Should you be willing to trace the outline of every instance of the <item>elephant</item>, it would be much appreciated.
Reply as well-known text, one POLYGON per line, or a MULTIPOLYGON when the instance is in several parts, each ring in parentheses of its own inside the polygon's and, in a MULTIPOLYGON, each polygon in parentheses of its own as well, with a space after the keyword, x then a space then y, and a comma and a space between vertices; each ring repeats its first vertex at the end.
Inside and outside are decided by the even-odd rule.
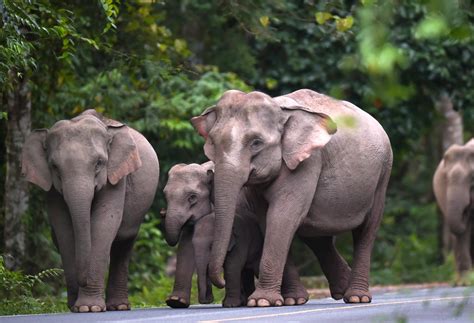
POLYGON ((382 127, 372 116, 349 102, 335 99, 308 89, 302 89, 283 96, 273 97, 258 91, 247 93, 236 90, 226 91, 216 104, 190 120, 198 133, 205 138, 204 153, 215 165, 214 185, 215 195, 215 233, 212 246, 209 273, 212 283, 221 288, 227 283, 222 276, 222 268, 230 238, 239 193, 243 186, 247 187, 247 199, 258 218, 263 218, 265 223, 264 244, 259 269, 259 279, 254 292, 248 299, 247 306, 279 306, 283 304, 281 292, 282 274, 292 239, 296 233, 310 248, 317 257, 328 280, 332 297, 350 303, 369 303, 372 299, 369 288, 370 258, 374 242, 383 214, 385 197, 392 166, 393 155, 389 138, 382 127), (352 270, 336 249, 334 239, 337 234, 352 231, 354 246, 352 270))
POLYGON ((156 153, 144 136, 135 130, 119 122, 106 118, 91 108, 71 120, 62 120, 57 122, 49 129, 34 130, 26 139, 22 153, 22 172, 26 180, 38 186, 46 192, 47 213, 52 230, 53 240, 60 253, 66 281, 68 305, 72 312, 98 312, 108 310, 130 310, 128 298, 128 269, 132 248, 145 214, 153 202, 159 179, 159 162, 156 153), (108 269, 108 277, 105 303, 104 294, 105 276, 108 269))
POLYGON ((474 137, 464 145, 453 145, 448 148, 438 166, 433 177, 433 190, 444 221, 449 229, 452 239, 457 273, 456 284, 464 284, 474 261, 474 205, 473 201, 474 197, 474 137))
MULTIPOLYGON (((209 303, 213 302, 212 287, 207 272, 214 233, 213 190, 214 162, 207 162, 203 164, 179 164, 172 167, 169 172, 169 178, 164 190, 167 202, 167 208, 165 218, 165 237, 168 243, 173 246, 179 242, 175 280, 173 291, 166 301, 170 307, 181 308, 188 307, 190 300, 191 279, 195 266, 198 276, 199 303, 209 303)), ((222 303, 224 307, 237 307, 246 304, 246 299, 255 289, 254 278, 258 273, 259 262, 263 245, 263 237, 255 215, 250 212, 245 200, 240 200, 232 229, 232 237, 227 252, 224 267, 224 274, 228 282, 225 292, 225 297, 222 303)), ((308 299, 308 293, 301 283, 296 267, 290 262, 285 269, 285 278, 283 282, 285 305, 298 305, 306 303, 308 299)))

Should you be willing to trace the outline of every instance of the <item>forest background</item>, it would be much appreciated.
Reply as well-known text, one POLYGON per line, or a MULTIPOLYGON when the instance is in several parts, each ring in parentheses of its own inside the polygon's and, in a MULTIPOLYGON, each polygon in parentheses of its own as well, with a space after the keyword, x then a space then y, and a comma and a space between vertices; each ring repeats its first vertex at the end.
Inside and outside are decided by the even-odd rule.
MULTIPOLYGON (((133 306, 161 305, 171 289, 172 279, 165 274, 166 262, 176 250, 167 246, 161 230, 159 212, 165 205, 162 189, 167 179, 167 172, 173 164, 206 161, 202 149, 203 141, 192 128, 189 119, 214 103, 228 89, 259 90, 275 96, 305 87, 352 102, 372 115, 383 125, 390 137, 394 153, 394 166, 388 191, 385 213, 372 256, 372 284, 385 284, 453 280, 453 256, 442 254, 442 227, 431 187, 433 173, 448 144, 464 142, 474 134, 474 5, 468 0, 317 1, 309 0, 165 0, 29 1, 0 0, 0 51, 0 230, 3 234, 0 246, 0 314, 66 311, 62 274, 59 256, 52 242, 44 204, 44 193, 21 180, 19 161, 24 138, 32 129, 49 127, 58 120, 73 117, 88 108, 93 108, 109 117, 122 121, 142 132, 159 154, 161 170, 160 186, 153 206, 147 215, 134 249, 130 278, 133 306)), ((301 274, 305 276, 321 275, 319 265, 311 252, 296 240, 292 249, 301 274)), ((350 234, 338 239, 338 246, 347 259, 351 260, 350 234)))

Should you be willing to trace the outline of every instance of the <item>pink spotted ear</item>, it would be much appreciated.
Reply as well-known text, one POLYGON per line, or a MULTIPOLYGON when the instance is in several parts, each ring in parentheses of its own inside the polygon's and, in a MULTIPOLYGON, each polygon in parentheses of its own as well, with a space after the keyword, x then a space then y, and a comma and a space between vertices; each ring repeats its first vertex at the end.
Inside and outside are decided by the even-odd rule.
POLYGON ((216 119, 215 106, 211 106, 204 111, 200 116, 194 117, 191 120, 194 127, 202 137, 204 137, 206 140, 204 147, 204 153, 210 160, 214 160, 214 146, 212 142, 208 137, 210 131, 214 125, 216 119))
POLYGON ((124 125, 115 125, 108 125, 108 130, 112 137, 109 149, 109 155, 107 165, 107 174, 109 182, 113 185, 115 185, 125 176, 135 171, 140 168, 142 164, 136 144, 128 127, 124 125))
POLYGON ((38 186, 44 190, 49 191, 52 185, 52 179, 47 160, 47 157, 45 147, 45 142, 48 131, 47 129, 39 129, 33 131, 27 138, 24 144, 22 154, 22 174, 26 180, 38 186))
POLYGON ((289 169, 293 170, 303 161, 310 157, 314 151, 323 147, 328 143, 337 129, 335 124, 329 116, 323 113, 315 112, 303 106, 289 106, 281 108, 289 115, 284 126, 284 131, 282 139, 282 148, 283 158, 289 169))

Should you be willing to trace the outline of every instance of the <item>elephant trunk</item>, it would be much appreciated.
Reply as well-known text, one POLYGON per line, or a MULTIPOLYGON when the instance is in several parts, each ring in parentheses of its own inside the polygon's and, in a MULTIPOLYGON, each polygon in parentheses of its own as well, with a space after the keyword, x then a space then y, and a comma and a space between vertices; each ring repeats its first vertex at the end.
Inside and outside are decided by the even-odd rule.
POLYGON ((168 208, 165 220, 165 239, 170 246, 174 246, 178 243, 183 226, 185 222, 182 221, 183 217, 181 216, 181 212, 172 208, 168 208))
POLYGON ((75 255, 77 279, 79 286, 83 287, 87 285, 87 280, 88 276, 91 250, 91 227, 90 223, 91 215, 91 206, 94 195, 94 188, 93 181, 88 182, 84 181, 71 180, 63 184, 63 195, 70 212, 73 228, 75 244, 75 255))
POLYGON ((453 234, 458 235, 463 234, 466 230, 469 218, 466 212, 469 206, 470 202, 470 189, 469 185, 461 185, 458 183, 455 185, 452 184, 448 185, 447 196, 447 221, 450 229, 453 234))
POLYGON ((215 207, 215 232, 211 254, 211 260, 209 266, 209 275, 213 284, 220 288, 225 287, 225 282, 222 276, 224 261, 228 250, 236 208, 237 201, 240 191, 248 178, 249 173, 243 166, 237 166, 227 163, 217 163, 215 167, 214 185, 215 207))

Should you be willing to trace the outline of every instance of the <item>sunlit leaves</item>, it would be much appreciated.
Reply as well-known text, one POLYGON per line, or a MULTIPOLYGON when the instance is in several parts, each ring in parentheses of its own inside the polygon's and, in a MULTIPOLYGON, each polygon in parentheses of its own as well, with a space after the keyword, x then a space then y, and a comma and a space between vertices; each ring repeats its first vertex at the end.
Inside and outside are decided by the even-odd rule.
POLYGON ((447 23, 444 17, 439 15, 433 15, 425 18, 417 27, 415 31, 415 37, 420 38, 436 38, 447 35, 449 32, 449 28, 447 23))
POLYGON ((113 0, 100 0, 103 9, 106 16, 107 22, 105 26, 103 31, 104 33, 106 32, 112 28, 116 29, 117 27, 115 24, 115 20, 117 19, 119 11, 119 1, 113 0))
POLYGON ((336 27, 337 31, 342 32, 349 31, 347 30, 351 29, 354 23, 354 18, 350 15, 344 18, 342 18, 336 15, 334 15, 328 12, 316 12, 315 15, 316 22, 321 25, 322 25, 329 21, 334 20, 335 22, 336 27))
POLYGON ((332 14, 327 12, 317 12, 316 11, 315 16, 317 23, 322 25, 323 24, 330 19, 333 18, 332 14))
POLYGON ((267 16, 261 16, 259 19, 260 23, 263 27, 267 27, 269 25, 270 21, 269 17, 267 16))

